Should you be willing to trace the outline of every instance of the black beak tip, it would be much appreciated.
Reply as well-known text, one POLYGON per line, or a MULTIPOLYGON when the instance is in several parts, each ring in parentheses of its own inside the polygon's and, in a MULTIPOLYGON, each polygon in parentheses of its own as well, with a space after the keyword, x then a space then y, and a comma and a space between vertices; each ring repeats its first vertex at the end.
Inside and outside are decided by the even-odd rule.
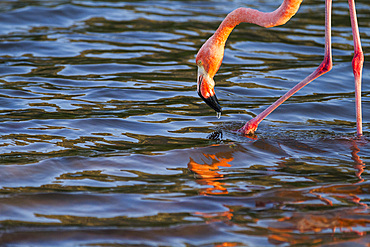
POLYGON ((222 107, 218 104, 216 104, 215 107, 210 107, 213 109, 217 112, 220 113, 222 112, 222 107))
POLYGON ((200 92, 199 95, 205 102, 210 107, 217 112, 220 113, 222 112, 222 109, 220 105, 216 96, 216 95, 211 96, 207 98, 203 97, 200 92))

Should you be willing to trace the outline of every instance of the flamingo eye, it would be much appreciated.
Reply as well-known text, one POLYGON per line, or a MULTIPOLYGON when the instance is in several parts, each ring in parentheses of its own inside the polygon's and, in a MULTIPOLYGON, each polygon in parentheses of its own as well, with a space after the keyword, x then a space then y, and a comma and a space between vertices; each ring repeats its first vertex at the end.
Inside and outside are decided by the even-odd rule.
POLYGON ((197 63, 198 66, 201 66, 202 65, 202 61, 200 59, 197 63))

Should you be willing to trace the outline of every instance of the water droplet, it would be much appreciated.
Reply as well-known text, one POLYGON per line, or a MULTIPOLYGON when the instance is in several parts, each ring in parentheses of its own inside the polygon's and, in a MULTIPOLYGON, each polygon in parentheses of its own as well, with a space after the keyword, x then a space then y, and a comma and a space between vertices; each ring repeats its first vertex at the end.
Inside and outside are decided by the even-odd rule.
POLYGON ((217 117, 219 120, 221 116, 221 112, 217 112, 217 117))

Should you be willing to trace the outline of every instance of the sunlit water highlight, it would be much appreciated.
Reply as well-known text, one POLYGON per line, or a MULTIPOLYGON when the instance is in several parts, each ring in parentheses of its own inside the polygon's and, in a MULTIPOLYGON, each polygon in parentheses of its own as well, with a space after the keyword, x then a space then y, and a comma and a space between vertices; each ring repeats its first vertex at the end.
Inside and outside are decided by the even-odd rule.
MULTIPOLYGON (((364 138, 355 139, 354 87, 351 63, 353 52, 352 36, 346 1, 334 1, 333 6, 333 70, 309 85, 286 102, 261 123, 255 136, 245 137, 235 131, 314 70, 323 58, 324 1, 304 1, 297 15, 284 26, 267 29, 242 23, 232 33, 226 47, 223 64, 215 78, 217 95, 224 112, 221 118, 197 96, 195 55, 202 44, 214 31, 227 13, 238 7, 250 7, 270 12, 277 7, 276 1, 112 1, 77 1, 73 0, 41 1, 4 0, 0 2, 0 54, 2 61, 0 68, 0 246, 250 246, 329 245, 368 246, 370 227, 369 205, 370 201, 369 173, 366 166, 370 161, 369 127, 370 99, 370 64, 365 61, 363 79, 364 138)), ((366 61, 370 48, 369 3, 365 0, 359 0, 356 7, 366 61)))

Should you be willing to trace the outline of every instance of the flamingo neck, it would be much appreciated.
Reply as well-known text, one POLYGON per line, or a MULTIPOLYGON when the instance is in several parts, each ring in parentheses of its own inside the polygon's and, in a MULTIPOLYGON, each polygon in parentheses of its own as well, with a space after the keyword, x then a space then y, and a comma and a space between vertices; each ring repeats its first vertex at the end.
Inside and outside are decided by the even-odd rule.
POLYGON ((228 14, 214 34, 213 37, 216 43, 224 45, 228 37, 234 28, 241 23, 251 23, 268 28, 271 27, 285 24, 298 10, 302 0, 284 0, 278 9, 272 12, 261 12, 257 10, 249 8, 239 8, 235 10, 228 14))

